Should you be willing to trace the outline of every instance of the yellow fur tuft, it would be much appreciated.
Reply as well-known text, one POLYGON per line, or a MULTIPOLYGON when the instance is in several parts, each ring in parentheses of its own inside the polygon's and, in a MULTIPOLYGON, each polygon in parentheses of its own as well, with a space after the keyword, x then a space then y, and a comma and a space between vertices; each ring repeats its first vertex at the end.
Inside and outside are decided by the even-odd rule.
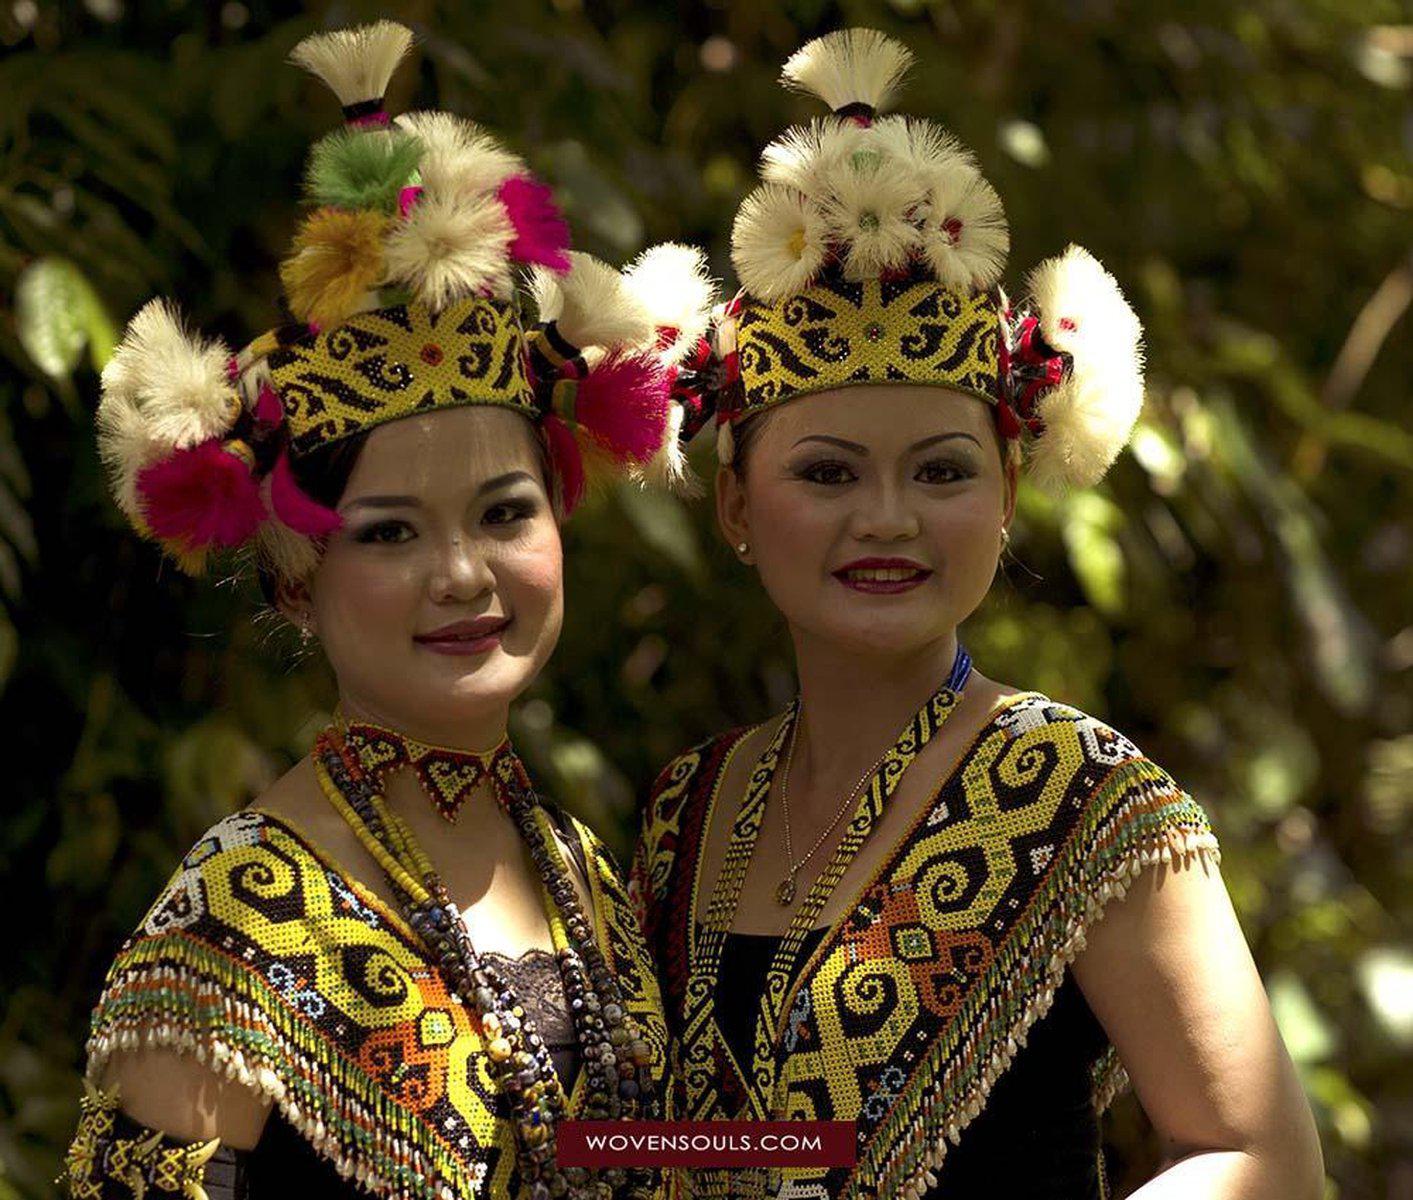
POLYGON ((281 264, 280 275, 290 309, 298 319, 326 328, 336 326, 364 307, 368 293, 382 282, 385 274, 384 242, 389 220, 380 211, 321 208, 308 215, 294 241, 294 253, 281 264))

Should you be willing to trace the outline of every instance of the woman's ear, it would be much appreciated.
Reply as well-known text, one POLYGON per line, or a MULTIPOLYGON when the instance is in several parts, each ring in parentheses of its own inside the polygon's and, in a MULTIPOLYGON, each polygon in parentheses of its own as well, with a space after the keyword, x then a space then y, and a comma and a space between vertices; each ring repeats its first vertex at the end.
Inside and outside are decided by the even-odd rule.
POLYGON ((279 612, 297 629, 306 635, 316 634, 313 602, 307 582, 296 581, 281 577, 275 587, 275 605, 279 612))
POLYGON ((718 523, 724 537, 732 549, 743 561, 750 562, 751 537, 744 483, 729 466, 719 466, 716 475, 715 498, 718 523))

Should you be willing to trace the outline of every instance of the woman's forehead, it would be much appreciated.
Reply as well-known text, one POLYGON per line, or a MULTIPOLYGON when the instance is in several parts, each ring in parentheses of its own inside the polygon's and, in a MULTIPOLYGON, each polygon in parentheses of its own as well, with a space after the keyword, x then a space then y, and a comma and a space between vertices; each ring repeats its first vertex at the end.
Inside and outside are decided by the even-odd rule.
POLYGON ((955 432, 969 433, 980 438, 993 420, 989 406, 979 398, 942 388, 905 385, 863 385, 805 396, 777 408, 771 422, 772 441, 789 445, 804 437, 822 434, 846 439, 867 446, 911 445, 924 438, 955 432))
POLYGON ((390 485, 414 493, 423 489, 465 487, 473 490, 486 480, 520 469, 538 477, 539 462, 532 427, 524 417, 508 410, 486 406, 467 406, 440 410, 387 423, 372 431, 349 481, 349 490, 381 490, 390 485))

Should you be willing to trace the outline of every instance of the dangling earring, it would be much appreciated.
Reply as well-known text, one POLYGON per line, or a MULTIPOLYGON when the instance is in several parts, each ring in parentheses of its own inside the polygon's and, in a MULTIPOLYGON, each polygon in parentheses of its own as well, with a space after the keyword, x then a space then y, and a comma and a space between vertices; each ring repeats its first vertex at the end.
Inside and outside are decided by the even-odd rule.
POLYGON ((302 646, 306 648, 310 646, 314 639, 314 634, 312 628, 306 624, 301 624, 300 629, 300 637, 302 646))
POLYGON ((1003 548, 1008 547, 1010 539, 1009 527, 1003 526, 1001 532, 1001 539, 1003 548))

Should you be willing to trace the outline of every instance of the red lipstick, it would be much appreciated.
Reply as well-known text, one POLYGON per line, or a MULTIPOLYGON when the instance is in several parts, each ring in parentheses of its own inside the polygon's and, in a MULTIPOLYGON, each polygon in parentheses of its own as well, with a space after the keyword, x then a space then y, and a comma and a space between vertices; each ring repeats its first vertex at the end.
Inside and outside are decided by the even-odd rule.
POLYGON ((851 562, 831 573, 844 585, 853 590, 869 594, 888 595, 909 591, 923 583, 933 574, 932 570, 911 559, 870 557, 851 562))
POLYGON ((455 622, 423 634, 414 635, 414 641, 435 653, 466 656, 484 653, 499 645, 503 633, 510 623, 510 617, 483 616, 470 620, 455 622))

